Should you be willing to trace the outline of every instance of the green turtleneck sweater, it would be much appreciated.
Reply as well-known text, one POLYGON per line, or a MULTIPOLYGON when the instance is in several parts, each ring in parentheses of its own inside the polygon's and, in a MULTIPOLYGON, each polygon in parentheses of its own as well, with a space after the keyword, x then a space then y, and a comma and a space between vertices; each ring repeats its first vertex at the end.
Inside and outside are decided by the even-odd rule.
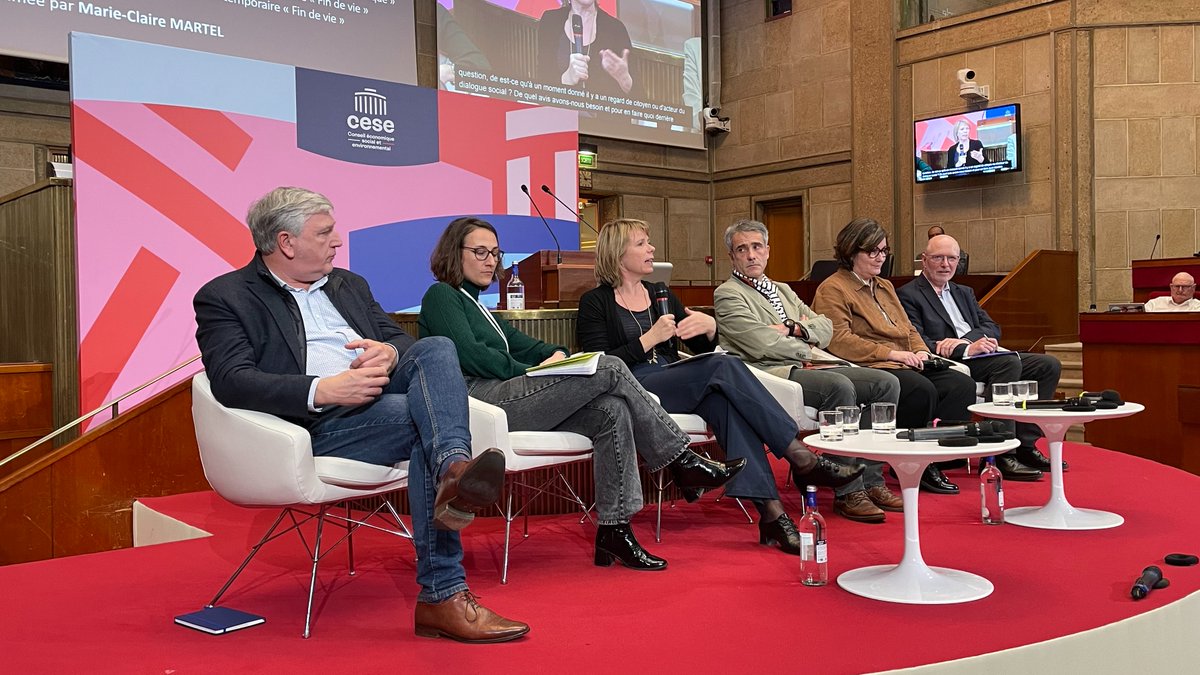
POLYGON ((436 283, 428 289, 422 300, 419 321, 420 337, 443 336, 450 338, 456 345, 461 368, 465 375, 493 379, 505 380, 524 375, 527 368, 540 363, 557 351, 568 353, 566 348, 545 343, 519 331, 502 318, 493 315, 508 342, 508 348, 494 326, 484 315, 476 301, 482 289, 464 280, 461 291, 443 282, 436 283))

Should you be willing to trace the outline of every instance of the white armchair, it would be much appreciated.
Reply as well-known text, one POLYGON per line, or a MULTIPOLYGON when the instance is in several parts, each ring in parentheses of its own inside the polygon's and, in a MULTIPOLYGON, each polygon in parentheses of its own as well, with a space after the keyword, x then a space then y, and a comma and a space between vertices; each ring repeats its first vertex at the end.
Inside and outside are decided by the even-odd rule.
POLYGON ((305 547, 312 563, 303 636, 309 638, 314 590, 320 560, 344 540, 347 544, 350 574, 354 575, 353 532, 362 525, 412 539, 410 531, 386 498, 365 517, 353 518, 347 500, 368 498, 408 487, 408 462, 389 467, 333 457, 313 457, 309 431, 274 416, 259 412, 225 407, 214 398, 205 372, 195 374, 192 384, 194 426, 205 477, 216 492, 229 501, 243 507, 281 508, 278 517, 207 606, 214 606, 265 543, 292 530, 296 531, 305 547), (329 521, 346 530, 339 540, 323 548, 324 525, 329 521), (316 521, 314 545, 310 547, 301 526, 312 520, 316 521), (374 516, 384 521, 385 528, 366 522, 374 516), (344 516, 332 510, 344 505, 344 516), (290 523, 279 529, 286 517, 290 523), (391 515, 392 523, 382 516, 391 515))
POLYGON ((543 493, 555 495, 577 505, 587 519, 591 519, 589 506, 582 501, 559 467, 570 463, 591 460, 593 450, 591 440, 579 434, 555 431, 538 432, 509 430, 506 413, 499 407, 470 397, 470 427, 474 454, 493 446, 504 453, 506 464, 506 478, 500 506, 505 523, 505 535, 501 582, 506 584, 511 548, 511 525, 517 515, 525 514, 523 537, 529 537, 527 508, 531 499, 543 493), (526 471, 555 467, 551 477, 537 485, 525 484, 520 477, 526 471), (558 492, 553 485, 560 481, 566 493, 558 492), (514 495, 521 493, 520 503, 514 509, 514 495))

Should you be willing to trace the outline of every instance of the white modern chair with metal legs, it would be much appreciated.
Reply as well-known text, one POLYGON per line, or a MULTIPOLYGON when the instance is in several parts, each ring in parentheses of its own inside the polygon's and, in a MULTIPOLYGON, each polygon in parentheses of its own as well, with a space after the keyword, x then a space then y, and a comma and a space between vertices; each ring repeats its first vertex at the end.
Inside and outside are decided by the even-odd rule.
POLYGON ((309 431, 272 415, 222 406, 213 395, 205 372, 194 375, 192 411, 200 456, 206 478, 217 494, 236 505, 253 508, 281 508, 274 522, 207 606, 216 604, 265 543, 295 530, 309 554, 311 568, 303 637, 310 636, 313 600, 319 562, 341 542, 346 541, 350 575, 355 574, 352 533, 361 526, 412 539, 412 534, 386 497, 379 497, 381 503, 363 517, 352 517, 350 501, 379 496, 408 487, 408 461, 391 468, 337 457, 313 457, 309 431), (331 545, 326 545, 324 527, 328 520, 346 532, 331 545), (300 526, 312 520, 316 520, 315 539, 311 547, 300 526), (373 517, 385 523, 383 527, 367 522, 373 517), (341 505, 345 515, 333 511, 341 505), (286 517, 289 523, 279 529, 286 517))
POLYGON ((586 437, 576 433, 555 431, 509 431, 506 412, 499 407, 470 397, 470 422, 473 451, 477 453, 488 448, 498 448, 504 453, 506 473, 505 483, 499 506, 505 522, 505 532, 501 582, 506 584, 511 550, 511 529, 513 520, 519 515, 524 515, 523 538, 528 537, 528 508, 532 499, 540 494, 550 494, 577 505, 583 513, 583 519, 591 520, 590 507, 584 503, 563 473, 561 467, 567 464, 591 460, 593 453, 592 441, 586 437), (553 472, 549 478, 537 484, 528 484, 522 481, 522 473, 553 467, 553 472), (523 497, 514 509, 514 498, 518 492, 523 497), (555 487, 560 482, 564 493, 555 487))

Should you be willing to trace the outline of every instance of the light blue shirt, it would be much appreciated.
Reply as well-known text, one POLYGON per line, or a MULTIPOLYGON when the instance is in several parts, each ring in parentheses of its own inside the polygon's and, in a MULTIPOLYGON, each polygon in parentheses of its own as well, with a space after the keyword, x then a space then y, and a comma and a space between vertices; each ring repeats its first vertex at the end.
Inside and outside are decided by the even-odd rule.
POLYGON ((948 285, 939 293, 935 288, 935 292, 939 297, 949 316, 958 337, 961 338, 972 330, 971 326, 965 319, 954 301, 948 285))
POLYGON ((345 320, 322 289, 330 281, 327 275, 309 286, 307 290, 291 287, 271 271, 272 276, 296 301, 300 311, 306 340, 306 356, 305 373, 316 377, 311 383, 308 399, 308 408, 314 412, 321 412, 314 404, 316 389, 321 378, 336 375, 350 368, 350 364, 363 350, 350 350, 345 348, 345 344, 363 338, 345 320))

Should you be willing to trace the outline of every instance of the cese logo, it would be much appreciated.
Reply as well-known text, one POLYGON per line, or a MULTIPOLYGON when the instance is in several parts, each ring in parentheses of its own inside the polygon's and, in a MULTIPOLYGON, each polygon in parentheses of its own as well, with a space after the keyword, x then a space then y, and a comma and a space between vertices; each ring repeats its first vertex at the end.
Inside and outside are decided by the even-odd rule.
POLYGON ((395 125, 392 120, 362 115, 351 115, 347 117, 347 124, 349 128, 370 131, 392 133, 395 131, 395 125))

